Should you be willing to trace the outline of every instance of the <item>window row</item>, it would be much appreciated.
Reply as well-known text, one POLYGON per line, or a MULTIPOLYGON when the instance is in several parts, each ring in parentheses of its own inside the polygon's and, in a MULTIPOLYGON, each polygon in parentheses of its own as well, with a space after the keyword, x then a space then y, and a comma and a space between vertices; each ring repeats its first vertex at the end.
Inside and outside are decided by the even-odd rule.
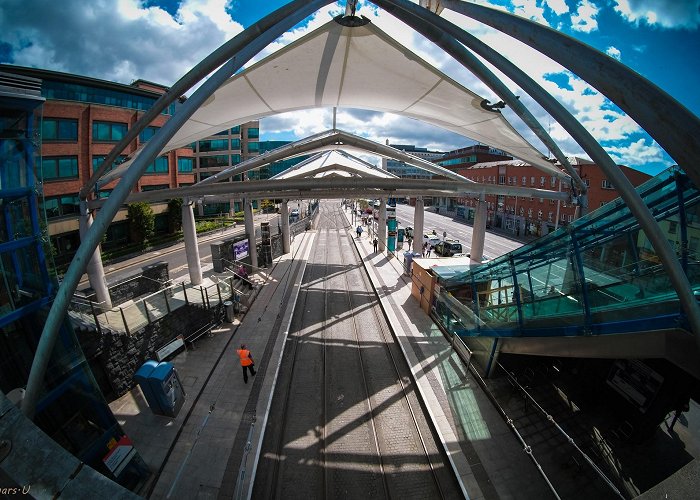
MULTIPOLYGON (((42 157, 41 162, 41 170, 44 181, 49 181, 63 179, 75 179, 79 177, 78 156, 57 156, 55 157, 42 157)), ((168 158, 164 156, 158 158, 146 168, 144 174, 167 174, 169 171, 169 165, 168 158)), ((193 158, 182 157, 178 159, 178 171, 184 173, 189 173, 193 172, 194 162, 193 158)), ((94 173, 105 158, 105 155, 92 155, 92 168, 94 173)), ((110 167, 108 170, 111 170, 126 160, 126 156, 120 155, 110 167)), ((240 161, 240 155, 236 155, 240 161)))
MULTIPOLYGON (((151 108, 155 102, 157 98, 100 88, 97 88, 79 84, 47 80, 42 81, 42 95, 46 98, 94 103, 133 109, 145 111, 151 108)), ((161 114, 174 114, 176 104, 172 103, 161 114)))

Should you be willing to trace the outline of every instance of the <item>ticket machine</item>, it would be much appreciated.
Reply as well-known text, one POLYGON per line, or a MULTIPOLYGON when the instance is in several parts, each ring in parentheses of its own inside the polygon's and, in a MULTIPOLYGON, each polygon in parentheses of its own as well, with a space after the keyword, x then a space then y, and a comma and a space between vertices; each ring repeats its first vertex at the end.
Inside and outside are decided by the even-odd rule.
POLYGON ((148 361, 135 373, 135 379, 141 388, 151 409, 154 414, 172 417, 176 417, 180 410, 184 402, 186 395, 178 376, 177 372, 172 364, 168 362, 162 362, 148 361))

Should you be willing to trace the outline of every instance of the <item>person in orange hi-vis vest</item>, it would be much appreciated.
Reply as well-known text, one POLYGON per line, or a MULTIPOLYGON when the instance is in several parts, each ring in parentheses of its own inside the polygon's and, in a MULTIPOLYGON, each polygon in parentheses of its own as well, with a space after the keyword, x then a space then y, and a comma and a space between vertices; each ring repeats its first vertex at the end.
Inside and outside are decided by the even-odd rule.
POLYGON ((254 361, 251 352, 247 349, 245 344, 241 344, 239 350, 238 348, 237 353, 240 359, 240 363, 242 367, 244 383, 247 384, 248 378, 247 372, 249 369, 253 377, 256 373, 254 367, 254 361))

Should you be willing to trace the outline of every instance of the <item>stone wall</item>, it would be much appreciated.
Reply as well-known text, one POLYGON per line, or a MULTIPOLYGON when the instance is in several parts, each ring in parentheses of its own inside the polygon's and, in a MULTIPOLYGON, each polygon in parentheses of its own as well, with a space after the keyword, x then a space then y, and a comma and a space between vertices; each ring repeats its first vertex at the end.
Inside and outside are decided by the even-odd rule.
MULTIPOLYGON (((154 293, 168 285, 169 276, 168 263, 163 261, 143 267, 139 274, 122 279, 114 283, 108 284, 108 288, 113 305, 116 306, 125 302, 154 293)), ((96 301, 95 293, 90 288, 86 294, 86 300, 96 301)))
POLYGON ((209 310, 191 305, 184 305, 157 321, 148 325, 144 328, 128 335, 121 333, 105 332, 101 335, 95 332, 81 331, 77 333, 86 358, 94 365, 100 365, 114 392, 113 397, 118 398, 134 387, 133 375, 144 362, 150 359, 157 360, 155 352, 179 335, 188 336, 212 323, 215 315, 215 309, 209 310))

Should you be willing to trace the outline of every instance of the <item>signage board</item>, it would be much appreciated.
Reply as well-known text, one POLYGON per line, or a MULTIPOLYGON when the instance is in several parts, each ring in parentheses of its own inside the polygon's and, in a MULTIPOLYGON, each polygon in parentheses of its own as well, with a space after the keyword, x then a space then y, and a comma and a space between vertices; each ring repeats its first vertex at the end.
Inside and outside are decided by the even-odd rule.
POLYGON ((129 463, 136 453, 136 451, 131 440, 124 434, 116 444, 107 454, 103 459, 104 463, 111 472, 117 477, 129 463))
POLYGON ((246 239, 233 243, 233 253, 234 261, 240 260, 245 258, 249 256, 249 241, 246 239))

